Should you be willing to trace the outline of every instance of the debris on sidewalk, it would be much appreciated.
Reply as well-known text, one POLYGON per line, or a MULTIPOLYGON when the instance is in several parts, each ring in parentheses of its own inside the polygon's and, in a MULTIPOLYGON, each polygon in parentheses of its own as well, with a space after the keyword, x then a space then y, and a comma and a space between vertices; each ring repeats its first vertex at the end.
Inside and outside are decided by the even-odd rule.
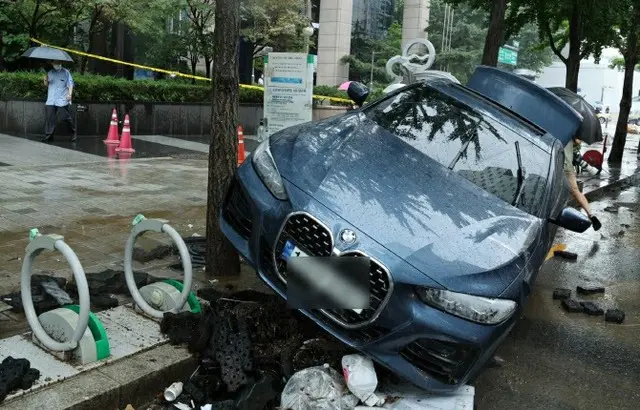
POLYGON ((610 309, 606 311, 605 317, 605 321, 607 322, 620 324, 624 322, 625 317, 625 313, 623 310, 617 309, 610 309))
POLYGON ((281 395, 280 407, 284 409, 295 410, 305 410, 309 409, 322 410, 331 410, 354 409, 359 400, 349 392, 342 376, 327 364, 326 365, 313 367, 295 373, 288 381, 281 395))
MULTIPOLYGON (((31 289, 32 299, 35 310, 38 315, 45 312, 73 302, 70 296, 66 278, 35 274, 31 278, 31 289), (55 294, 57 298, 52 295, 55 294), (60 301, 65 302, 61 304, 60 301)), ((21 292, 17 291, 5 295, 0 297, 3 302, 10 306, 14 312, 20 313, 24 311, 22 303, 21 292)))
POLYGON ((576 253, 565 251, 555 251, 554 254, 554 256, 556 256, 560 257, 564 259, 571 260, 577 260, 578 255, 576 253))
POLYGON ((609 206, 604 209, 604 211, 611 213, 618 213, 619 209, 619 207, 615 206, 609 206))
POLYGON ((576 290, 578 294, 590 295, 595 294, 604 294, 605 292, 605 287, 592 285, 585 285, 583 286, 581 285, 576 287, 576 290))
POLYGON ((596 304, 595 303, 590 301, 585 301, 587 302, 580 302, 583 308, 585 313, 592 316, 599 316, 604 314, 604 310, 596 304))
POLYGON ((553 293, 553 300, 562 300, 569 299, 571 296, 571 291, 570 289, 560 288, 556 288, 553 293))
POLYGON ((148 252, 141 248, 135 247, 132 254, 132 260, 142 263, 146 263, 155 260, 162 259, 173 254, 174 252, 174 247, 167 245, 160 245, 148 252))
POLYGON ((7 395, 18 389, 28 390, 32 387, 36 380, 38 380, 40 376, 39 370, 32 368, 29 360, 22 358, 16 359, 10 356, 9 356, 4 359, 0 365, 0 402, 4 401, 7 395))
POLYGON ((584 309, 582 305, 578 302, 572 299, 564 299, 566 300, 562 300, 562 305, 564 309, 570 313, 580 313, 584 311, 584 309))

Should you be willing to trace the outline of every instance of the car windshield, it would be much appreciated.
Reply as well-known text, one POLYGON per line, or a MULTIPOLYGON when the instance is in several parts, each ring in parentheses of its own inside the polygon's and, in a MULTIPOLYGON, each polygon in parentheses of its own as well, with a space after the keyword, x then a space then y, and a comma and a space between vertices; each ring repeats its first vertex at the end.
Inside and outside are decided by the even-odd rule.
POLYGON ((551 155, 481 109, 474 109, 425 84, 407 89, 363 111, 367 117, 396 137, 493 195, 531 214, 538 215, 546 185, 551 155), (518 174, 519 170, 525 172, 519 182, 518 174), (521 161, 517 160, 519 150, 521 161))

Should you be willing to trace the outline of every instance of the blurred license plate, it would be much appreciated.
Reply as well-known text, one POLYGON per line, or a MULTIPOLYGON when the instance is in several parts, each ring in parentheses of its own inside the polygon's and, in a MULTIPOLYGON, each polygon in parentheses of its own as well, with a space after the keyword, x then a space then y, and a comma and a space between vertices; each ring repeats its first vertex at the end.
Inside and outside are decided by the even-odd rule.
MULTIPOLYGON (((287 241, 285 245, 281 257, 286 261, 290 259, 296 257, 309 257, 309 255, 307 254, 290 241, 287 241)), ((350 309, 358 314, 362 313, 363 309, 350 309)))

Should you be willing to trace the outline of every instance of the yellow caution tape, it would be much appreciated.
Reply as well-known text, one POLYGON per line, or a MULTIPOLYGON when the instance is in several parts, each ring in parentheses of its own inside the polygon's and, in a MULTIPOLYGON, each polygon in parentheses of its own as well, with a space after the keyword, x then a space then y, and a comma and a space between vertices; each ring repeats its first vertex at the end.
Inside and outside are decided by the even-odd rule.
MULTIPOLYGON (((40 41, 32 37, 30 40, 40 45, 65 51, 69 53, 92 58, 117 64, 127 65, 132 67, 186 78, 204 81, 211 81, 211 79, 206 77, 194 75, 138 64, 110 58, 63 47, 53 46, 40 41)), ((351 100, 342 98, 318 95, 313 94, 313 99, 326 100, 352 104, 351 100)), ((240 88, 259 90, 264 92, 264 87, 252 85, 240 84, 240 88)))

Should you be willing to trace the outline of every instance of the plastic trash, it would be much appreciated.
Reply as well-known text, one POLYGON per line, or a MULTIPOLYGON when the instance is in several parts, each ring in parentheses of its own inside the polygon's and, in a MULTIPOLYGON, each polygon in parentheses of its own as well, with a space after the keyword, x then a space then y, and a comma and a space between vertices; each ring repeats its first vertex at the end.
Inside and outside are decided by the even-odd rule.
POLYGON ((353 410, 358 403, 358 399, 349 393, 343 379, 338 372, 333 369, 327 364, 323 366, 313 367, 302 370, 294 374, 287 383, 281 395, 281 408, 289 410, 353 410))
POLYGON ((371 358, 356 354, 343 356, 342 360, 343 374, 349 390, 359 399, 365 404, 370 407, 380 406, 384 404, 385 400, 375 395, 375 391, 378 385, 378 381, 373 362, 371 358))
POLYGON ((176 400, 181 394, 183 389, 183 383, 181 382, 175 382, 165 390, 164 395, 165 400, 168 402, 172 402, 176 400))

